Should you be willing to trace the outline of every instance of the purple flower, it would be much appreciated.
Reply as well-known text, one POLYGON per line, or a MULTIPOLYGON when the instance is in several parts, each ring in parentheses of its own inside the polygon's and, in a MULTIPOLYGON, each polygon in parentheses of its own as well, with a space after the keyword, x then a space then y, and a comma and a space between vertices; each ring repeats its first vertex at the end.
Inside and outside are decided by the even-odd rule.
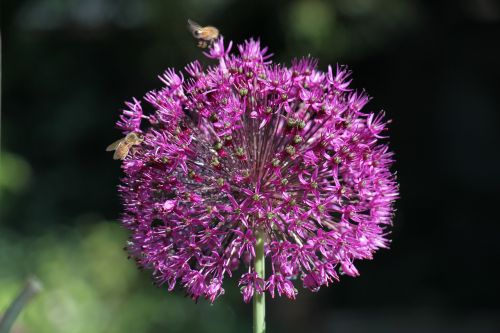
POLYGON ((296 298, 299 278, 304 288, 314 291, 339 280, 339 274, 360 275, 354 263, 358 259, 371 259, 376 249, 388 247, 387 235, 394 211, 393 204, 398 197, 398 186, 391 171, 392 155, 383 139, 387 124, 382 113, 362 113, 363 106, 370 100, 365 92, 351 89, 351 72, 344 66, 329 67, 327 72, 318 71, 316 60, 309 58, 293 61, 290 68, 272 63, 268 54, 258 41, 250 40, 236 47, 240 54, 231 54, 221 38, 208 50, 207 57, 215 59, 219 64, 205 69, 196 61, 186 66, 186 76, 169 68, 160 78, 165 86, 147 93, 144 99, 154 111, 144 114, 139 100, 129 104, 117 124, 124 133, 140 131, 145 141, 131 149, 123 164, 125 175, 120 190, 124 204, 123 224, 131 233, 127 248, 139 266, 152 270, 155 279, 173 289, 180 284, 193 299, 204 297, 212 302, 224 293, 223 280, 241 268, 243 272, 239 282, 245 303, 255 294, 265 292, 296 298), (268 277, 259 277, 253 268, 257 229, 265 233, 265 255, 272 268, 268 277))

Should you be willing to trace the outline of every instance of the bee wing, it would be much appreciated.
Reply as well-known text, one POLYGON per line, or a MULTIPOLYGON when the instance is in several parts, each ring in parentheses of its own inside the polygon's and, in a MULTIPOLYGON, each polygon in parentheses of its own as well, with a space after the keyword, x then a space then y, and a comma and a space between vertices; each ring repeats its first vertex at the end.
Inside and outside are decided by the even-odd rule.
POLYGON ((116 160, 123 160, 124 156, 121 154, 120 154, 119 150, 116 150, 113 155, 113 159, 116 160))
POLYGON ((106 149, 106 151, 111 151, 116 150, 118 146, 122 141, 124 139, 120 139, 110 144, 106 149))
POLYGON ((128 154, 131 146, 128 144, 124 143, 120 143, 117 147, 114 153, 113 158, 115 160, 123 160, 128 154))
POLYGON ((195 22, 190 19, 188 19, 188 28, 191 32, 195 38, 198 38, 199 36, 199 32, 201 28, 202 30, 202 26, 195 22))

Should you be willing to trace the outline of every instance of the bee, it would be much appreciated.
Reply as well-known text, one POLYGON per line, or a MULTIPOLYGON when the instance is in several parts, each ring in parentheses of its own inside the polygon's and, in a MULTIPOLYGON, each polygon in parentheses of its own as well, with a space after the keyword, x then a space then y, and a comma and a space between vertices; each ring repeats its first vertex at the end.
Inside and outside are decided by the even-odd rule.
POLYGON ((132 132, 127 134, 124 138, 118 140, 109 145, 106 149, 106 151, 115 151, 113 157, 114 160, 124 160, 127 155, 128 155, 130 150, 133 146, 138 145, 144 140, 143 136, 134 132, 132 132))
POLYGON ((197 23, 189 19, 188 20, 188 28, 192 33, 194 37, 198 40, 198 47, 202 48, 206 48, 212 45, 219 36, 219 30, 212 26, 208 26, 202 27, 197 23))

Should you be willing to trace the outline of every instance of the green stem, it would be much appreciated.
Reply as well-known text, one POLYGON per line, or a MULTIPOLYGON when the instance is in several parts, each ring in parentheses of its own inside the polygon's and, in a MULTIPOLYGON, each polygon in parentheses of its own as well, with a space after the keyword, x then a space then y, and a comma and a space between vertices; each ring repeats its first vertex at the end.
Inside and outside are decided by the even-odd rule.
MULTIPOLYGON (((266 329, 265 324, 265 292, 259 293, 256 292, 253 297, 253 333, 265 333, 266 329)), ((257 231, 256 238, 256 245, 255 249, 256 255, 254 263, 254 267, 256 272, 260 278, 265 279, 265 264, 264 241, 264 236, 265 236, 263 231, 257 231)))
POLYGON ((31 298, 41 290, 42 288, 41 284, 36 278, 32 277, 27 282, 25 287, 17 297, 12 303, 6 311, 4 315, 0 319, 0 333, 6 333, 10 332, 12 326, 21 311, 31 298))

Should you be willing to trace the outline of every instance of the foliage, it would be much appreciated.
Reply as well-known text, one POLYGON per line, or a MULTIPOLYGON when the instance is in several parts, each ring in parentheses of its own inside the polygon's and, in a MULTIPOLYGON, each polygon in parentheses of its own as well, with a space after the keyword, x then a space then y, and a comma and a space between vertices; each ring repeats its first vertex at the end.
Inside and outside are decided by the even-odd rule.
MULTIPOLYGON (((243 323, 236 321, 235 312, 223 301, 216 307, 204 302, 196 304, 181 294, 167 294, 165 289, 159 290, 144 279, 133 263, 127 260, 123 248, 125 233, 116 223, 106 222, 100 222, 90 225, 77 227, 72 230, 60 230, 30 238, 22 238, 1 230, 0 248, 0 313, 4 310, 22 287, 24 277, 29 273, 35 273, 44 284, 44 290, 23 311, 15 325, 23 332, 56 333, 91 333, 157 332, 161 330, 171 332, 234 332, 242 329, 243 323), (193 318, 211 318, 211 320, 193 320, 193 318)), ((232 302, 230 296, 227 302, 232 302)))

